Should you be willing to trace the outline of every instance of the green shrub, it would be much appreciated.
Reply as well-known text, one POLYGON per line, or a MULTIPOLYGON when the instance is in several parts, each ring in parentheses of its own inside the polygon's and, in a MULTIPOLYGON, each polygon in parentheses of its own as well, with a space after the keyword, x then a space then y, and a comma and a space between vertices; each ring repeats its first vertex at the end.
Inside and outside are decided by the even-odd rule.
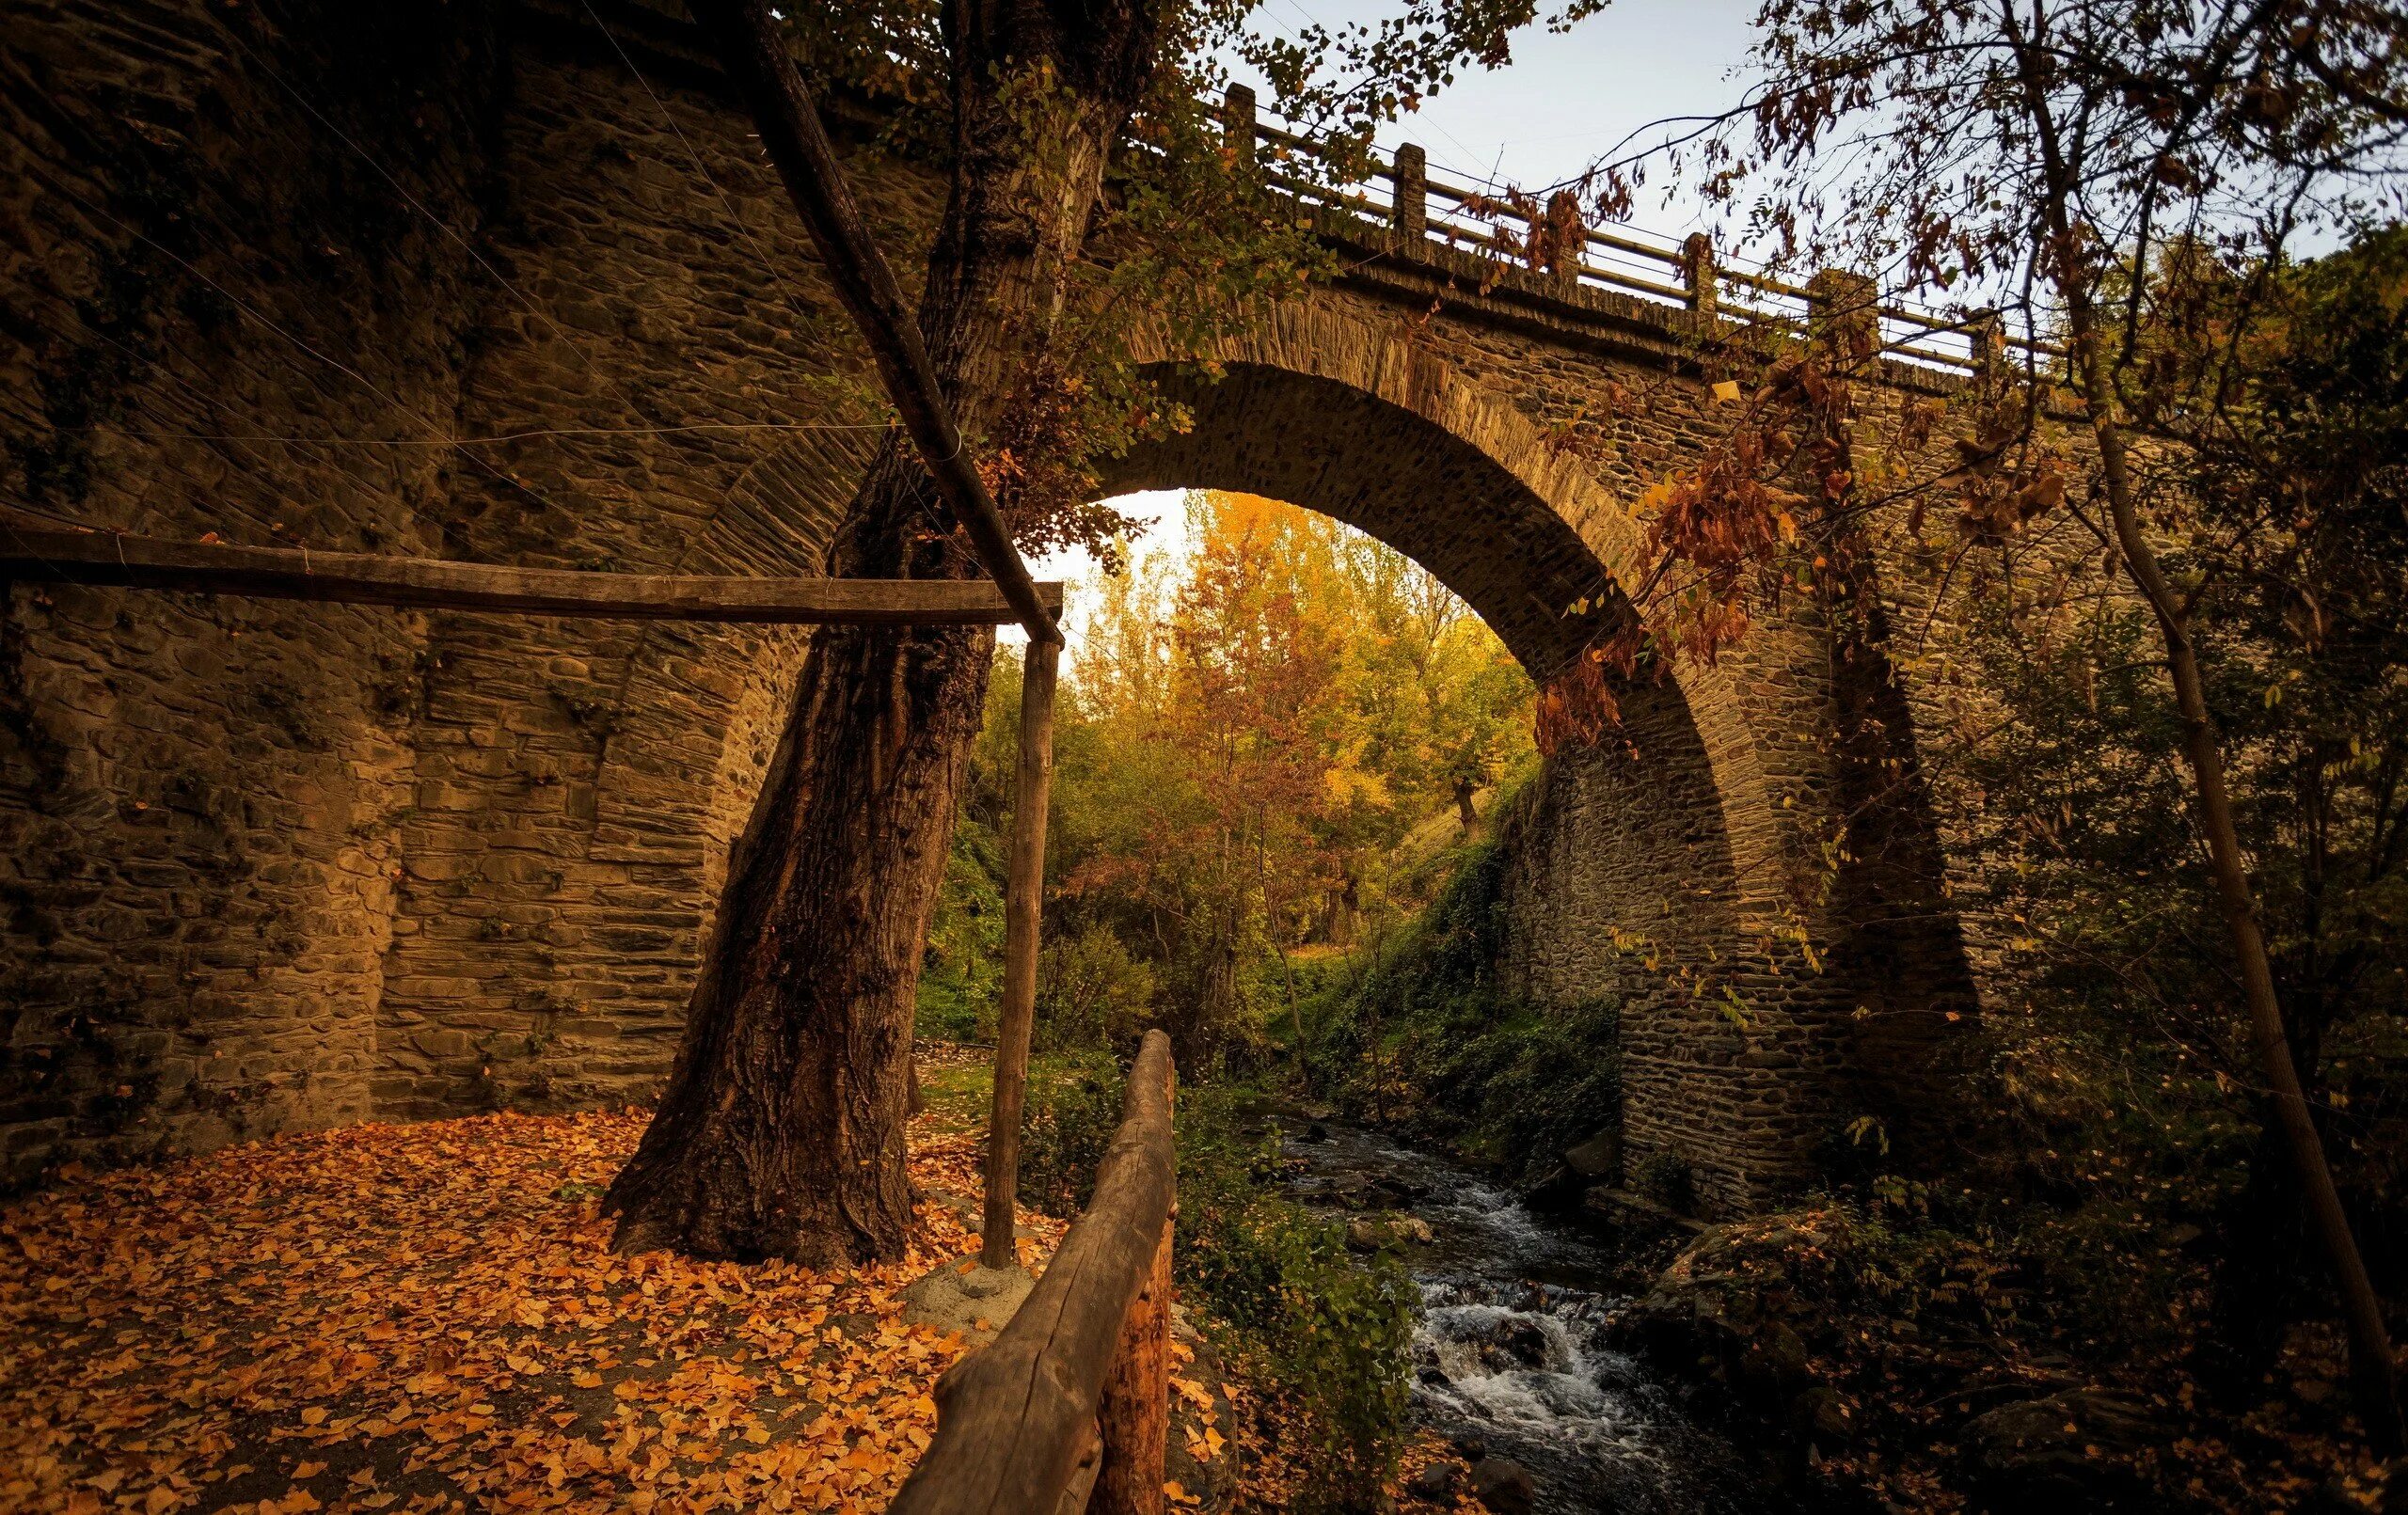
POLYGON ((1294 1507, 1302 1510, 1345 1511, 1375 1508, 1400 1447, 1411 1399, 1408 1368, 1414 1290, 1401 1264, 1390 1255, 1362 1259, 1348 1252, 1342 1224, 1313 1214, 1275 1192, 1279 1161, 1275 1143, 1248 1141, 1234 1116, 1232 1092, 1214 1089, 1190 1093, 1180 1114, 1180 1235, 1174 1266, 1184 1297, 1200 1305, 1259 1384, 1284 1404, 1288 1451, 1303 1474, 1294 1507))
POLYGON ((1040 1046, 1050 1049, 1090 1049, 1130 1045, 1151 1023, 1158 985, 1153 965, 1134 955, 1115 930, 1101 923, 1090 922, 1071 936, 1047 943, 1039 961, 1035 1034, 1040 1046))
POLYGON ((1020 1186, 1022 1202, 1054 1215, 1069 1218, 1082 1211, 1091 1200, 1096 1171, 1118 1124, 1126 1081, 1108 1054, 1073 1059, 1064 1075, 1032 1089, 1031 1107, 1023 1124, 1020 1186))
POLYGON ((1333 975, 1312 995, 1307 1030, 1309 1073, 1318 1088, 1354 1116, 1403 1127, 1497 1165, 1518 1181, 1541 1177, 1564 1149, 1620 1124, 1619 1007, 1604 999, 1560 1009, 1542 1009, 1506 991, 1495 969, 1505 945, 1505 849, 1494 843, 1459 848, 1451 876, 1428 907, 1350 984, 1333 975))
POLYGON ((1632 1177, 1632 1186, 1639 1193, 1680 1214, 1691 1213, 1696 1204, 1695 1179, 1691 1165, 1678 1154, 1670 1150, 1657 1150, 1640 1162, 1632 1177))
POLYGON ((999 1002, 1004 925, 1002 841, 992 827, 967 815, 957 829, 932 920, 916 999, 915 1033, 922 1037, 956 1041, 991 1041, 999 1002))
MULTIPOLYGON (((1392 1257, 1359 1258, 1347 1251, 1342 1224, 1314 1215, 1275 1192, 1280 1162, 1275 1143, 1246 1135, 1236 1111, 1242 1091, 1191 1085, 1181 1090, 1178 1115, 1180 1205, 1173 1266, 1184 1300, 1259 1389, 1279 1405, 1286 1449, 1303 1474, 1294 1507, 1301 1511, 1349 1511, 1373 1508, 1401 1446, 1410 1398, 1408 1362, 1414 1292, 1402 1266, 1392 1257)), ((1123 1085, 1118 1070, 1101 1059, 1077 1076, 1052 1083, 1035 1097, 1023 1147, 1022 1188, 1029 1201, 1063 1216, 1076 1213, 1091 1198, 1095 1169, 1117 1123, 1123 1085)))

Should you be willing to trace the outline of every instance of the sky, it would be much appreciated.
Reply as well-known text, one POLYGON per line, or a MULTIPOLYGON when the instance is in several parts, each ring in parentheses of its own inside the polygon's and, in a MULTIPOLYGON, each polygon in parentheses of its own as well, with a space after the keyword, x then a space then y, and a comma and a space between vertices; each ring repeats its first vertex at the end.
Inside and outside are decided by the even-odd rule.
MULTIPOLYGON (((1560 36, 1533 25, 1515 35, 1513 63, 1493 72, 1470 71, 1407 118, 1378 134, 1383 149, 1409 140, 1423 145, 1433 172, 1459 182, 1502 180, 1527 186, 1550 184, 1576 176, 1625 134, 1669 117, 1712 113, 1739 102, 1746 83, 1733 72, 1745 60, 1758 0, 1617 0, 1560 36)), ((1294 35, 1315 21, 1332 32, 1348 24, 1370 24, 1399 10, 1397 0, 1263 0, 1252 24, 1274 35, 1294 35)), ((1651 198, 1640 206, 1633 224, 1674 240, 1700 227, 1686 208, 1661 208, 1651 198)), ((1241 82, 1261 85, 1237 68, 1241 82)))
MULTIPOLYGON (((1405 140, 1423 145, 1433 174, 1467 185, 1501 180, 1538 186, 1576 176, 1626 134, 1668 117, 1722 110, 1741 98, 1745 82, 1733 74, 1747 54, 1756 0, 1617 0, 1561 36, 1532 25, 1515 37, 1513 62, 1497 71, 1470 71, 1412 116, 1379 134, 1385 150, 1405 140)), ((1292 34, 1316 22, 1332 31, 1349 23, 1368 24, 1397 11, 1398 0, 1263 0, 1254 24, 1274 34, 1292 34)), ((1123 512, 1155 523, 1134 544, 1135 551, 1184 555, 1183 497, 1176 491, 1123 497, 1123 512)), ((1067 630, 1075 659, 1080 631, 1079 604, 1094 604, 1091 560, 1076 551, 1031 560, 1034 576, 1069 580, 1072 599, 1067 630)), ((1686 207, 1664 207, 1644 197, 1632 219, 1636 227, 1675 241, 1701 224, 1686 207)), ((1017 627, 1006 627, 1006 641, 1023 640, 1017 627)), ((1239 81, 1260 85, 1237 68, 1239 81)))

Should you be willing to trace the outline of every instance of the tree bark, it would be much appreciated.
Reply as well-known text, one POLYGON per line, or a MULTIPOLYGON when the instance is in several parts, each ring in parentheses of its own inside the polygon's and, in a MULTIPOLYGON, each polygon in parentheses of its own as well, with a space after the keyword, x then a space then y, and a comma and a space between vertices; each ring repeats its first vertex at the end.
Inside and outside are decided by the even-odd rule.
MULTIPOLYGON (((901 1256, 912 1214, 904 1147, 911 1033, 921 957, 981 709, 993 642, 985 629, 839 627, 816 637, 744 838, 737 844, 669 1082, 652 1126, 605 1199, 622 1252, 669 1246, 694 1255, 828 1266, 901 1256)), ((1050 327, 1098 195, 1103 160, 1151 72, 1157 27, 1152 0, 1049 0, 1008 6, 964 0, 946 8, 957 123, 951 188, 918 316, 920 333, 960 432, 974 442, 990 426, 1023 355, 1050 327), (1044 110, 1028 110, 1024 81, 1052 78, 1044 110)), ((871 466, 830 555, 833 575, 960 579, 976 570, 958 533, 929 534, 940 509, 927 470, 898 437, 890 437, 871 466)))

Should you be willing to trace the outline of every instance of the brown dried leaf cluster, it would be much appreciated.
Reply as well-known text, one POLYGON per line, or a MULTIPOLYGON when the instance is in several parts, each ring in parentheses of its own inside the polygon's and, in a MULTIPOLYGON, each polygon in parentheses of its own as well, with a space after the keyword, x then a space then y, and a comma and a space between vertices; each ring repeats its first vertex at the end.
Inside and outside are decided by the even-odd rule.
MULTIPOLYGON (((512 1116, 289 1136, 165 1168, 74 1179, 0 1214, 0 1507, 18 1511, 250 1509, 264 1515, 325 1510, 875 1510, 883 1507, 933 1431, 932 1384, 962 1344, 898 1320, 900 1286, 972 1245, 953 1207, 924 1203, 912 1255, 895 1266, 841 1273, 611 1255, 594 1199, 638 1139, 645 1117, 633 1113, 512 1116)), ((925 1140, 911 1160, 921 1189, 976 1193, 974 1136, 925 1140)), ((1057 1240, 1060 1225, 1032 1215, 1031 1256, 1057 1240)))

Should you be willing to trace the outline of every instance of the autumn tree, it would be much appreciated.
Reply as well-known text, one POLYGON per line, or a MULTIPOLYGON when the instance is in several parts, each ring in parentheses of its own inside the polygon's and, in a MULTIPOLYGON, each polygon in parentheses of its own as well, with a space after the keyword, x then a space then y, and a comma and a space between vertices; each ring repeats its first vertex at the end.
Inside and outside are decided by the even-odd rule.
MULTIPOLYGON (((1730 200, 1791 261, 1868 270, 1899 286, 1994 305, 2065 347, 2062 370, 2030 374, 2036 394, 2020 412, 2027 421, 2057 392, 2070 398, 2098 463, 2096 495, 2063 497, 2145 608, 2173 700, 2190 816, 2198 833, 2274 1129, 2343 1304, 2359 1404, 2378 1443, 2398 1447, 2403 1437, 2386 1333, 2300 1079, 2233 803, 2225 738, 2202 671, 2201 587, 2168 573, 2163 542, 2178 480, 2135 435, 2159 402, 2150 335, 2168 322, 2163 260, 2170 246, 2216 259, 2238 276, 2279 265, 2305 229, 2349 227, 2386 195, 2408 128, 2408 24, 2395 8, 2346 0, 2151 0, 2110 7, 1941 0, 1769 0, 1759 14, 1765 82, 1744 110, 1687 138, 1676 154, 1707 194, 1730 200)), ((1756 458, 1691 492, 1704 513, 1730 500, 1749 522, 1772 522, 1756 458)), ((1604 209, 1626 207, 1635 165, 1599 165, 1604 209)), ((2060 500, 1999 492, 2000 529, 2060 500)), ((2011 428, 1980 445, 1992 458, 2030 440, 2011 428)), ((1743 544, 1727 567, 1766 561, 1773 549, 1743 544)), ((1813 389, 1819 375, 1792 366, 1778 382, 1813 389)), ((1801 393, 1798 408, 1812 417, 1822 402, 1801 393)))
MULTIPOLYGON (((1529 750, 1529 682, 1492 633, 1418 564, 1323 515, 1249 497, 1201 491, 1188 497, 1188 550, 1143 555, 1094 589, 1057 709, 1056 805, 1049 876, 1059 892, 1043 977, 1042 1031, 1058 1040, 1122 1036, 1155 1003, 1191 1059, 1250 1049, 1265 1018, 1283 1022, 1306 967, 1290 956, 1350 941, 1358 919, 1389 904, 1400 843, 1452 812, 1457 778, 1501 779, 1529 750)), ((988 718, 989 768, 1000 768, 1012 685, 1001 675, 988 718)), ((950 945, 985 882, 949 885, 942 911, 950 945)), ((972 856, 990 849, 974 816, 957 847, 972 856)))
MULTIPOLYGON (((1092 508, 1092 461, 1156 425, 1177 424, 1176 407, 1149 399, 1125 340, 1137 319, 1195 338, 1243 315, 1248 302, 1295 288, 1320 255, 1239 171, 1206 107, 1223 46, 1254 52, 1234 0, 1040 0, 1020 5, 909 0, 783 21, 761 0, 699 0, 694 8, 739 79, 745 55, 780 73, 777 19, 816 71, 850 62, 898 108, 918 111, 950 180, 913 324, 948 419, 1027 546, 1101 539, 1115 523, 1092 508)), ((990 663, 990 633, 923 628, 831 628, 815 639, 752 814, 732 855, 672 1075, 654 1123, 606 1197, 622 1250, 668 1246, 702 1255, 832 1263, 900 1255, 911 1215, 902 1146, 916 976, 990 663)), ((977 572, 958 521, 943 507, 928 472, 957 459, 918 456, 897 433, 878 450, 833 538, 828 571, 859 577, 962 577, 977 572)), ((1534 8, 1513 0, 1419 0, 1328 54, 1358 75, 1329 98, 1354 114, 1382 111, 1463 58, 1493 55, 1534 8)), ((1323 49, 1278 59, 1291 93, 1325 79, 1323 49)), ((909 410, 932 397, 903 394, 891 364, 882 371, 890 397, 909 410)), ((768 93, 791 105, 801 83, 782 77, 768 93)), ((824 174, 798 194, 840 195, 824 174)), ((764 113, 765 141, 792 137, 764 113)))
MULTIPOLYGON (((2293 1057, 2355 1212, 2380 1228, 2394 1223, 2398 1133, 2386 1091, 2401 1075, 2394 1050, 2408 1002, 2401 953, 2408 757, 2408 549, 2396 461, 2408 443, 2408 234, 2393 227, 2304 265, 2251 270, 2248 281, 2186 257, 2170 260, 2161 298, 2184 313, 2149 342, 2165 399, 2151 418, 2181 435, 2182 529, 2167 547, 2167 572, 2195 598, 2202 679, 2226 749, 2236 826, 2247 849, 2293 1057)), ((2123 1014, 2180 1052, 2161 1086, 2210 1113, 2253 1083, 2248 1047, 2232 1035, 2216 900, 2195 869, 2196 833, 2187 822, 2178 713, 2147 651, 2146 612, 2131 602, 2087 595, 2058 605, 1995 606, 1984 618, 1985 676, 2016 717, 1969 760, 1986 796, 1984 845, 2008 908, 2029 923, 2025 948, 2036 980, 2068 1008, 2052 1026, 2123 1014)), ((2267 1368, 2315 1277, 2278 1131, 2266 1128, 2229 1211, 2217 1322, 2236 1362, 2252 1380, 2267 1368)))

